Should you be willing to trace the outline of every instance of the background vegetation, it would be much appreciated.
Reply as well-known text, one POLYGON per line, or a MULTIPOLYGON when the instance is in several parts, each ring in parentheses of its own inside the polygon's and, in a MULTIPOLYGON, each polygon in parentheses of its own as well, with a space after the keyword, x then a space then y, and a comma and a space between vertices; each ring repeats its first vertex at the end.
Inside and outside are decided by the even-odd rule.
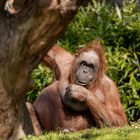
MULTIPOLYGON (((114 7, 109 6, 104 3, 98 3, 93 0, 93 3, 87 7, 81 7, 73 21, 71 23, 62 37, 58 42, 61 46, 73 53, 78 49, 84 46, 88 42, 96 38, 99 38, 104 46, 105 53, 107 58, 108 66, 108 70, 107 75, 113 79, 116 83, 119 89, 121 100, 125 109, 125 111, 130 121, 135 121, 140 119, 140 12, 137 8, 134 1, 130 1, 126 3, 120 11, 118 7, 114 7)), ((51 71, 47 69, 43 66, 39 65, 38 69, 35 70, 32 75, 34 80, 33 88, 28 94, 27 98, 29 101, 33 101, 39 93, 41 89, 51 83, 51 75, 52 75, 51 71)))

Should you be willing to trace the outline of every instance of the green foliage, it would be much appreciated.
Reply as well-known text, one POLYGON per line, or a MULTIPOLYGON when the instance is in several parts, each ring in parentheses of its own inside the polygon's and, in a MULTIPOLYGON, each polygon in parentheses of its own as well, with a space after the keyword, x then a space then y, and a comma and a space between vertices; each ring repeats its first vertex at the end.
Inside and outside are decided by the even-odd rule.
POLYGON ((50 132, 38 137, 33 136, 29 136, 22 140, 139 140, 140 136, 140 127, 138 123, 137 125, 129 127, 121 128, 109 128, 97 129, 95 128, 88 130, 81 131, 73 133, 67 133, 59 132, 61 133, 55 132, 50 132))
MULTIPOLYGON (((103 2, 104 3, 98 3, 94 1, 93 0, 93 4, 85 8, 81 7, 79 11, 73 21, 69 26, 66 31, 64 36, 60 40, 61 43, 64 48, 69 48, 70 46, 70 51, 74 51, 78 49, 77 48, 81 47, 81 44, 84 44, 96 38, 99 38, 103 40, 105 45, 108 46, 112 47, 112 48, 117 46, 126 48, 133 47, 138 49, 140 42, 140 12, 135 10, 135 4, 131 2, 127 6, 125 5, 121 12, 117 6, 114 10, 114 8, 107 5, 103 2)), ((140 52, 140 47, 139 50, 140 52)))
POLYGON ((121 97, 122 102, 128 117, 132 121, 137 120, 140 116, 140 94, 139 96, 140 90, 140 12, 136 8, 134 1, 130 1, 126 4, 124 4, 122 11, 117 7, 114 8, 109 6, 104 3, 100 3, 93 1, 94 3, 85 8, 81 7, 76 16, 72 22, 68 27, 63 37, 61 38, 59 43, 65 48, 71 50, 69 51, 74 52, 88 42, 96 38, 100 38, 105 47, 104 48, 106 53, 108 64, 108 74, 116 83, 119 89, 121 97))
POLYGON ((27 101, 31 101, 30 102, 34 101, 39 94, 42 89, 48 85, 51 84, 52 80, 52 73, 51 69, 42 64, 39 64, 37 68, 33 71, 32 75, 33 81, 32 89, 27 93, 27 101))

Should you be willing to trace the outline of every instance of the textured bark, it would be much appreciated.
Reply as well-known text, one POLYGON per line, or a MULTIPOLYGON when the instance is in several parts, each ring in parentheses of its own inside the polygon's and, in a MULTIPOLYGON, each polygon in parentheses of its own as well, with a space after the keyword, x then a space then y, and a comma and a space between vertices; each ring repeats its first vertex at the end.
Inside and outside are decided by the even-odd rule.
POLYGON ((30 0, 14 0, 14 6, 17 11, 15 14, 11 14, 5 11, 4 7, 6 0, 0 0, 0 139, 5 140, 9 139, 14 140, 18 139, 18 135, 23 135, 21 126, 23 105, 25 95, 30 85, 30 75, 32 71, 42 58, 44 54, 48 51, 58 38, 65 28, 76 12, 78 7, 82 4, 81 2, 82 0, 30 0))

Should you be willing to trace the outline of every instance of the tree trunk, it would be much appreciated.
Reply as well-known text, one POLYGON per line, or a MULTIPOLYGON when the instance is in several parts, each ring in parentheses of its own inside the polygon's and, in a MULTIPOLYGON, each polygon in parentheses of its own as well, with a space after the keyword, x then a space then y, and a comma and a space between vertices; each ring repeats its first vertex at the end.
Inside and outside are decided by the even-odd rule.
POLYGON ((0 139, 5 140, 9 139, 14 140, 18 139, 18 135, 22 133, 21 125, 24 99, 26 93, 29 88, 31 83, 30 76, 32 71, 42 58, 44 54, 48 51, 58 38, 65 28, 76 12, 78 7, 82 4, 81 2, 82 0, 25 0, 15 0, 12 6, 13 9, 7 9, 7 6, 4 11, 5 4, 8 0, 0 0, 0 139))

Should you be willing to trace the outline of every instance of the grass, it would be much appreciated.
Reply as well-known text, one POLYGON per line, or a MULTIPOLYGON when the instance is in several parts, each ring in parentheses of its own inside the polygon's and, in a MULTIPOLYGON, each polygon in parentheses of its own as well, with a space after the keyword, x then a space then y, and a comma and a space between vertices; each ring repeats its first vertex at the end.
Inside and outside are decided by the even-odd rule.
POLYGON ((140 140, 140 121, 136 123, 134 123, 130 126, 129 126, 122 128, 106 128, 100 129, 94 128, 86 130, 75 132, 64 133, 62 132, 52 132, 46 133, 43 135, 36 137, 38 136, 33 136, 29 135, 29 136, 23 139, 24 140, 140 140))

